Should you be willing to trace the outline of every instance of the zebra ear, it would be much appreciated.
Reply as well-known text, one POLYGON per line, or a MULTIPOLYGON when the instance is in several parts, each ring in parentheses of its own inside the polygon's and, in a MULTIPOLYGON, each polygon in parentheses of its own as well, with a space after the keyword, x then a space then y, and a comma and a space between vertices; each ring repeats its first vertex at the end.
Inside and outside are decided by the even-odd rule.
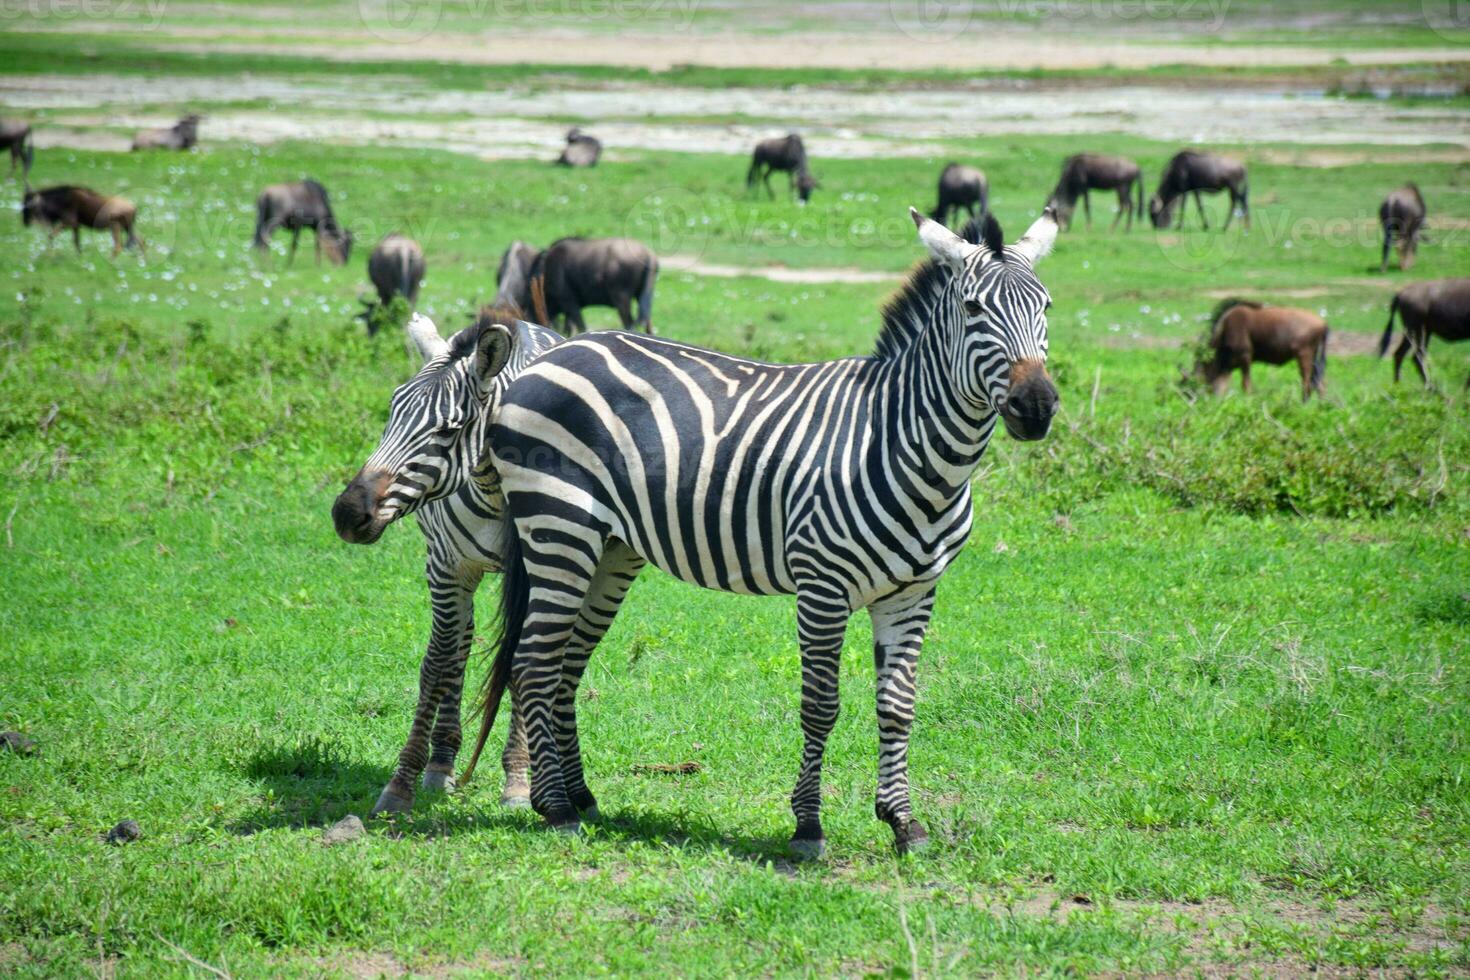
POLYGON ((1050 253, 1058 235, 1058 224, 1056 218, 1056 207, 1050 203, 1043 212, 1012 249, 1033 264, 1050 253))
POLYGON ((974 252, 978 246, 969 244, 941 224, 926 217, 911 207, 910 216, 917 227, 920 239, 928 249, 933 258, 957 269, 962 266, 966 258, 974 252))
POLYGON ((476 344, 475 369, 482 385, 488 387, 509 362, 514 346, 514 336, 506 325, 492 323, 483 326, 476 344))
POLYGON ((439 334, 435 325, 427 316, 414 312, 406 328, 407 334, 426 363, 448 350, 448 344, 439 334))

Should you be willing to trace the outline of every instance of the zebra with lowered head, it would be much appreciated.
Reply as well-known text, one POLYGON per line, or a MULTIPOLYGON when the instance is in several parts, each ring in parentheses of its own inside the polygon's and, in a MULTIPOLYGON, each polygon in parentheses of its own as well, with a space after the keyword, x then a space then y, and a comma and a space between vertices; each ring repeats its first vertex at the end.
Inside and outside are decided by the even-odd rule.
POLYGON ((637 334, 609 331, 576 338, 546 351, 507 387, 491 426, 490 447, 515 535, 507 542, 498 653, 486 686, 479 744, 466 772, 472 771, 507 684, 525 726, 532 762, 531 805, 558 829, 573 831, 598 811, 585 781, 576 727, 575 692, 588 658, 644 564, 651 562, 685 582, 742 594, 795 594, 802 677, 800 718, 805 742, 791 804, 797 822, 791 850, 802 859, 822 853, 820 772, 826 741, 838 714, 838 655, 851 614, 868 608, 874 628, 879 742, 876 815, 891 826, 900 853, 924 845, 928 834, 911 812, 907 764, 918 655, 934 606, 937 581, 962 548, 972 524, 971 478, 998 422, 1019 440, 1043 438, 1059 402, 1046 370, 1048 293, 1033 269, 1058 234, 1050 208, 1009 248, 993 216, 986 216, 980 244, 968 244, 938 223, 910 211, 931 258, 915 270, 885 310, 875 355, 809 364, 774 366, 637 334))
MULTIPOLYGON (((415 512, 427 544, 426 575, 432 610, 432 630, 420 672, 419 697, 410 732, 393 774, 372 812, 405 811, 411 807, 420 773, 426 789, 451 790, 454 763, 462 741, 460 711, 464 672, 473 637, 474 595, 484 575, 502 571, 506 528, 497 477, 484 446, 489 420, 506 385, 533 357, 562 340, 556 332, 520 320, 506 310, 484 309, 473 325, 445 341, 428 318, 414 314, 407 332, 426 364, 393 395, 392 420, 379 447, 334 502, 332 513, 338 534, 349 543, 373 544, 392 521, 415 512)), ((510 806, 528 805, 527 755, 523 728, 514 714, 503 757, 505 784, 502 802, 510 806)))

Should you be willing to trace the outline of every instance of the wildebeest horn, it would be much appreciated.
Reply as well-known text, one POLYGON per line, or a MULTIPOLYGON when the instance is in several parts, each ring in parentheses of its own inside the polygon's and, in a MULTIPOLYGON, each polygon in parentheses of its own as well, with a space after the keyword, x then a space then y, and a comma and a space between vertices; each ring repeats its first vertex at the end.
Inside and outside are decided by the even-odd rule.
POLYGON ((1048 205, 1040 216, 1011 249, 1032 263, 1049 254, 1052 249, 1058 234, 1055 205, 1048 205))
POLYGON ((440 336, 434 323, 427 317, 415 311, 406 328, 409 338, 413 341, 425 363, 448 350, 448 343, 440 336))

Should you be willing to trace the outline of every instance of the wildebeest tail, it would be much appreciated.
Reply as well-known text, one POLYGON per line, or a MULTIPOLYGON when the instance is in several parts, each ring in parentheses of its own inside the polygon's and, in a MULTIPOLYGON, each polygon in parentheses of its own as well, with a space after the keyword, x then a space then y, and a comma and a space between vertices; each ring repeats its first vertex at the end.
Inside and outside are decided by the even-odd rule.
POLYGON ((27 129, 22 138, 21 149, 21 158, 23 165, 23 173, 28 179, 28 174, 33 164, 34 158, 34 149, 31 130, 27 129))
POLYGON ((1318 344, 1314 357, 1311 374, 1311 386, 1320 391, 1325 381, 1326 357, 1330 333, 1330 329, 1324 329, 1323 335, 1318 344))
POLYGON ((1395 324, 1395 317, 1398 311, 1400 298, 1397 293, 1392 299, 1390 304, 1387 325, 1379 343, 1378 354, 1380 358, 1386 354, 1390 344, 1395 324))
POLYGON ((1141 171, 1133 183, 1136 189, 1137 209, 1137 214, 1140 219, 1146 215, 1145 206, 1145 192, 1144 181, 1141 171))
POLYGON ((405 299, 412 302, 412 294, 410 290, 410 277, 411 257, 405 247, 399 250, 400 264, 400 290, 405 299))
POLYGON ((659 268, 657 258, 650 255, 650 260, 645 275, 643 286, 638 300, 639 308, 638 322, 647 333, 652 333, 651 320, 654 297, 654 290, 659 268))
POLYGON ((532 276, 529 283, 534 315, 537 323, 548 327, 552 326, 545 295, 545 275, 543 266, 543 271, 532 276))
POLYGON ((480 727, 471 757, 460 780, 465 783, 472 777, 495 720, 500 703, 510 682, 512 661, 527 615, 529 600, 529 579, 524 566, 520 541, 512 520, 505 521, 506 542, 503 551, 503 571, 498 611, 499 629, 495 656, 481 689, 480 703, 475 710, 480 718, 480 727))
POLYGON ((747 173, 746 183, 747 189, 753 188, 758 178, 759 161, 758 157, 753 157, 752 161, 747 173))

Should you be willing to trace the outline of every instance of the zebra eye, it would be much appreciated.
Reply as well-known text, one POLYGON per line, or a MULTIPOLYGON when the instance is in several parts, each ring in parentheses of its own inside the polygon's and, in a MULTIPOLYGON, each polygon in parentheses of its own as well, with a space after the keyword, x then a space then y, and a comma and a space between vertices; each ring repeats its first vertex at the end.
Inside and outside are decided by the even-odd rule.
POLYGON ((964 300, 963 307, 967 316, 973 317, 977 317, 981 315, 982 309, 980 304, 973 300, 964 300))

